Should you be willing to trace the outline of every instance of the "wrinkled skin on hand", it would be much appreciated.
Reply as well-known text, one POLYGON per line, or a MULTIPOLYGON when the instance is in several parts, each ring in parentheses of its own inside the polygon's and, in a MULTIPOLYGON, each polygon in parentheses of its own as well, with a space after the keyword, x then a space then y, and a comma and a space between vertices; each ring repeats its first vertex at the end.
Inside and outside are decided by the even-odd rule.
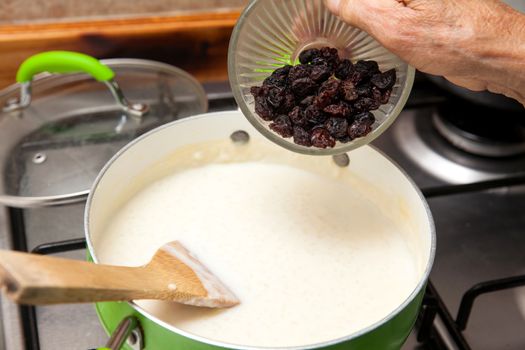
POLYGON ((525 16, 514 10, 498 0, 324 0, 330 10, 347 22, 369 33, 387 48, 421 71, 432 74, 443 76, 453 83, 475 91, 489 90, 516 99, 525 105, 525 16))

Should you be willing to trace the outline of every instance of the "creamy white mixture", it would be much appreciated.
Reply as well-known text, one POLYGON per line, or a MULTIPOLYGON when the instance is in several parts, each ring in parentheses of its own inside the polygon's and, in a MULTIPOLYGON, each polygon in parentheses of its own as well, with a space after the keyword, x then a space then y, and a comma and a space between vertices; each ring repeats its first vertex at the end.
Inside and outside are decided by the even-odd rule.
POLYGON ((359 194, 353 187, 331 178, 287 165, 253 162, 214 164, 174 173, 146 187, 133 196, 110 221, 104 234, 95 241, 97 256, 102 263, 125 265, 139 265, 147 263, 156 250, 166 242, 178 240, 199 257, 241 300, 241 305, 230 309, 212 310, 154 301, 137 302, 160 319, 183 330, 209 339, 247 346, 285 347, 318 343, 339 338, 360 330, 382 319, 400 305, 414 289, 420 276, 413 255, 408 248, 403 233, 406 228, 390 220, 381 212, 378 197, 375 203, 359 194))

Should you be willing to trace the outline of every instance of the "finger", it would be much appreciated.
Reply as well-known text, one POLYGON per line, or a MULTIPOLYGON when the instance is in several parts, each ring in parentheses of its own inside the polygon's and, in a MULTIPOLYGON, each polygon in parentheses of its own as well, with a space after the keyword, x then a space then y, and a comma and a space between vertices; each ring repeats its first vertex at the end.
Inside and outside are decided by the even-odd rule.
POLYGON ((454 76, 445 77, 446 79, 454 84, 468 89, 472 91, 482 91, 487 90, 487 85, 484 81, 474 79, 454 76))
POLYGON ((330 11, 350 24, 362 28, 364 23, 361 14, 367 12, 362 9, 363 6, 366 6, 365 2, 357 0, 325 0, 326 5, 330 11))
POLYGON ((333 13, 337 16, 341 15, 340 14, 340 11, 339 13, 342 0, 324 0, 325 4, 326 7, 333 13))
POLYGON ((487 86, 487 90, 493 93, 503 94, 504 95, 508 97, 516 100, 521 103, 525 105, 525 93, 521 92, 521 90, 514 90, 505 85, 505 86, 499 84, 493 83, 488 83, 487 86))
POLYGON ((387 19, 390 11, 405 7, 403 0, 325 0, 325 3, 328 9, 334 13, 334 14, 350 24, 365 30, 371 29, 376 24, 387 19))

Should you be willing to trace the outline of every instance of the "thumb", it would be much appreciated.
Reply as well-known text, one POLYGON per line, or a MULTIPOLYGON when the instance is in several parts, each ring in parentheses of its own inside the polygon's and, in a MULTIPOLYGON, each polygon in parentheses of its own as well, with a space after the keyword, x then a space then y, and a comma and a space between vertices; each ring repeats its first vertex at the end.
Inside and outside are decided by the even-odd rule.
POLYGON ((340 6, 342 1, 340 0, 325 0, 325 6, 333 13, 337 16, 339 16, 340 12, 340 6))
POLYGON ((360 15, 361 12, 365 12, 360 7, 366 6, 365 1, 359 0, 325 0, 325 4, 330 11, 335 15, 339 17, 350 24, 355 26, 362 27, 363 23, 363 19, 360 15))

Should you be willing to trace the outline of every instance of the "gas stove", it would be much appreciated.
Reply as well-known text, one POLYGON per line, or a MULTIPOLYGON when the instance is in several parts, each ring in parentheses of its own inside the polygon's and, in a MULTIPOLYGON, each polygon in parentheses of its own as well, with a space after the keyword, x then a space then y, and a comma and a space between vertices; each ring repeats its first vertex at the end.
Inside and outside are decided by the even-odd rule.
MULTIPOLYGON (((435 87, 422 77, 418 77, 408 105, 391 128, 373 144, 406 170, 427 197, 436 223, 438 243, 436 260, 419 319, 403 350, 503 349, 514 350, 525 348, 525 262, 525 217, 522 213, 525 208, 525 140, 518 129, 507 135, 500 129, 487 133, 492 127, 491 120, 511 119, 521 127, 521 122, 501 111, 488 111, 464 104, 435 87), (475 119, 483 113, 487 127, 481 130, 475 119)), ((103 346, 109 340, 99 323, 93 305, 79 305, 36 307, 19 307, 4 299, 0 299, 0 349, 17 350, 85 349, 103 346)), ((21 250, 80 259, 85 259, 85 242, 83 238, 83 203, 36 209, 0 208, 0 248, 21 250)), ((227 84, 211 84, 206 87, 211 111, 235 109, 236 105, 227 84)))

